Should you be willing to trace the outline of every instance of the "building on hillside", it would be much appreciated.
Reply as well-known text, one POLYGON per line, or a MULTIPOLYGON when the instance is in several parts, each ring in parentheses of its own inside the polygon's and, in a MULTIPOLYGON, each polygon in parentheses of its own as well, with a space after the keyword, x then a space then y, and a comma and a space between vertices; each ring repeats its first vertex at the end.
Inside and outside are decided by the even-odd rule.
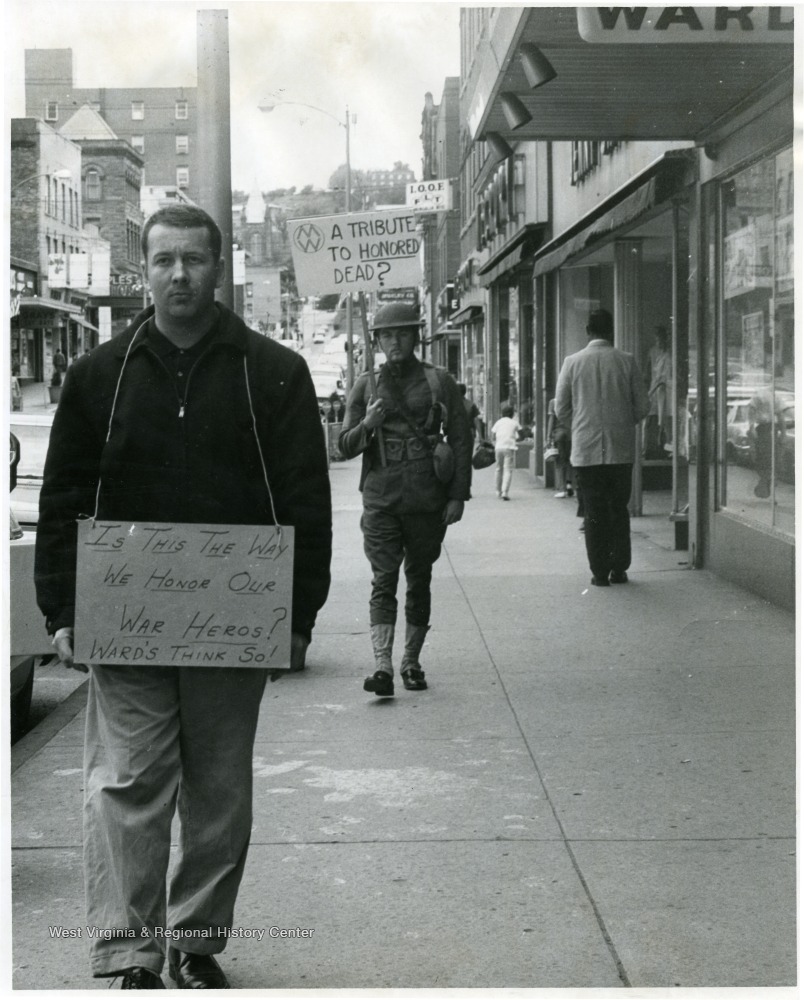
POLYGON ((72 49, 25 49, 25 93, 26 115, 40 118, 56 129, 86 103, 103 118, 117 137, 130 143, 143 158, 145 185, 176 186, 193 199, 197 199, 197 104, 195 87, 155 88, 146 86, 135 88, 79 88, 74 86, 72 49))
POLYGON ((109 284, 106 294, 94 295, 92 306, 96 316, 100 340, 105 340, 121 332, 148 301, 141 266, 141 239, 143 215, 140 203, 144 158, 125 140, 119 138, 100 114, 88 105, 84 105, 59 128, 60 133, 78 145, 82 152, 82 214, 84 226, 96 232, 101 239, 107 241, 110 249, 109 284))
POLYGON ((10 195, 10 218, 11 306, 10 343, 11 370, 24 380, 43 382, 51 380, 53 353, 59 348, 67 358, 97 343, 97 331, 88 314, 91 293, 91 262, 94 256, 108 258, 109 244, 82 227, 81 148, 41 120, 26 118, 11 120, 10 195))
POLYGON ((415 173, 407 164, 397 161, 391 169, 375 169, 353 172, 353 210, 360 210, 361 207, 371 209, 381 204, 390 205, 405 205, 407 185, 415 180, 415 173))
POLYGON ((143 220, 147 220, 149 216, 159 209, 179 204, 191 205, 195 204, 185 191, 173 185, 143 185, 140 191, 140 204, 143 220))
MULTIPOLYGON (((543 441, 548 406, 563 358, 582 346, 590 309, 608 307, 615 317, 616 344, 635 355, 649 381, 659 343, 657 327, 666 328, 672 376, 667 416, 655 411, 638 431, 631 510, 671 526, 670 542, 695 567, 708 567, 772 600, 792 607, 795 591, 793 188, 793 8, 712 8, 497 7, 463 9, 461 16, 461 122, 463 145, 462 261, 458 272, 466 372, 485 366, 485 419, 494 420, 515 383, 512 358, 532 368, 533 404, 529 412, 521 389, 516 401, 521 419, 532 420, 536 441, 543 441), (511 211, 518 213, 519 159, 532 157, 539 172, 535 205, 525 203, 521 226, 511 235, 511 211), (532 338, 532 359, 522 344, 532 338)), ((550 481, 536 447, 533 473, 550 481)))
POLYGON ((282 274, 287 271, 287 261, 290 255, 287 243, 284 215, 277 205, 268 202, 256 185, 243 203, 233 207, 233 237, 239 248, 245 252, 245 281, 236 294, 235 309, 249 326, 266 334, 274 333, 279 323, 290 329, 292 321, 288 299, 282 300, 283 289, 282 274))
MULTIPOLYGON (((426 323, 424 338, 433 362, 444 367, 457 377, 460 366, 460 329, 451 323, 450 316, 455 310, 455 278, 460 262, 460 219, 457 202, 447 210, 423 214, 422 219, 424 238, 424 266, 423 299, 426 323)), ((425 95, 425 105, 422 115, 422 181, 443 180, 450 182, 453 199, 456 191, 459 163, 459 79, 455 77, 445 78, 441 101, 436 106, 430 93, 425 95)))

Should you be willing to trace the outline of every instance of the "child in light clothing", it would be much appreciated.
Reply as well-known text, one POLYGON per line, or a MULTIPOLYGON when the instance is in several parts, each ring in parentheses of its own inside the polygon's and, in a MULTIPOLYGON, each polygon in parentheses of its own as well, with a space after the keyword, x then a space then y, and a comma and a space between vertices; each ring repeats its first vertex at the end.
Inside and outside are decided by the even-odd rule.
POLYGON ((514 411, 512 405, 506 404, 502 406, 502 417, 491 427, 491 434, 495 446, 496 464, 496 483, 497 497, 507 501, 515 462, 518 434, 521 429, 519 422, 513 417, 514 411))

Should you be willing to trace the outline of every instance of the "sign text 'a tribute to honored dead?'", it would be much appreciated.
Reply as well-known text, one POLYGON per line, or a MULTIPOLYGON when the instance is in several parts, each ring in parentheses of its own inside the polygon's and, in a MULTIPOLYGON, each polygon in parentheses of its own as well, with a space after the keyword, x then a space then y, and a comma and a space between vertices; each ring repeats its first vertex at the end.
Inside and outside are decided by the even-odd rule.
POLYGON ((79 521, 78 536, 75 660, 82 663, 192 666, 288 668, 290 656, 294 531, 293 527, 125 522, 112 520, 79 521))
POLYGON ((297 285, 300 295, 312 295, 343 292, 364 292, 415 285, 422 281, 422 268, 420 256, 421 238, 417 216, 410 208, 305 219, 289 220, 288 225, 297 285))

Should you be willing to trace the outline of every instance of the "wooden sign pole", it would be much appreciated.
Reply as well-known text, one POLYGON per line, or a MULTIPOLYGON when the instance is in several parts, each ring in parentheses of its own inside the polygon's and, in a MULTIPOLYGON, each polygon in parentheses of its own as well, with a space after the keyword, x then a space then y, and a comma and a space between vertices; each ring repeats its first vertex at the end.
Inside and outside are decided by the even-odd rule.
MULTIPOLYGON (((358 292, 363 333, 366 367, 372 399, 376 398, 377 390, 376 378, 374 370, 374 361, 368 325, 365 296, 364 292, 358 292)), ((375 432, 379 449, 382 467, 387 465, 383 433, 382 428, 378 427, 375 432)))

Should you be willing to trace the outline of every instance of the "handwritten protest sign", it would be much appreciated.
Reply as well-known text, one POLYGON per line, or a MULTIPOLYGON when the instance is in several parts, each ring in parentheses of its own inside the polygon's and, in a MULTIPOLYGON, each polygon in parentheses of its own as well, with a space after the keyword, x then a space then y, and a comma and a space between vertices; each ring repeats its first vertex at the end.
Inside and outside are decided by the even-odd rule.
POLYGON ((82 663, 289 668, 294 532, 293 527, 148 523, 103 520, 79 522, 78 538, 75 660, 82 663))
POLYGON ((422 266, 420 255, 422 236, 417 230, 419 223, 415 211, 401 209, 304 219, 289 220, 288 227, 298 291, 303 295, 375 291, 381 289, 417 285, 422 282, 422 266))

